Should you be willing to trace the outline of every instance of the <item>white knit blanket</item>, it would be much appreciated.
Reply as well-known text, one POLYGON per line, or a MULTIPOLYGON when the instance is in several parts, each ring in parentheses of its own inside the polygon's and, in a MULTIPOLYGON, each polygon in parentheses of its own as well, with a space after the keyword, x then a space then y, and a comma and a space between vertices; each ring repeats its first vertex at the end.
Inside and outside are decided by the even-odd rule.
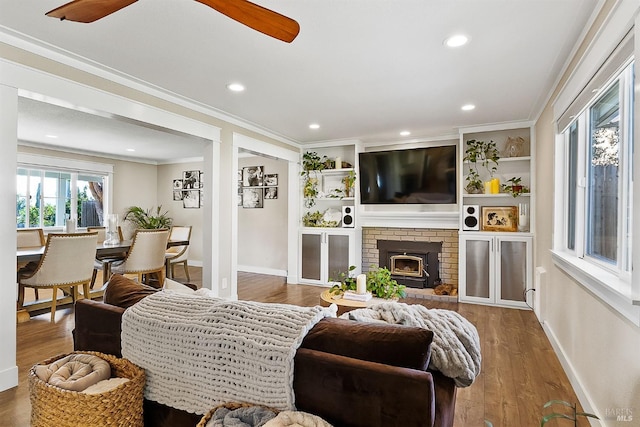
POLYGON ((125 311, 122 320, 122 355, 146 371, 145 398, 195 414, 204 414, 213 407, 226 402, 248 402, 282 410, 295 408, 293 388, 293 360, 297 349, 308 331, 323 317, 335 316, 335 310, 318 307, 301 307, 289 305, 236 301, 163 291, 148 296, 125 311))
POLYGON ((424 328, 433 332, 434 336, 431 348, 430 368, 439 371, 446 376, 453 378, 458 387, 466 387, 472 384, 476 377, 480 373, 481 363, 481 356, 479 338, 476 327, 457 312, 440 309, 428 309, 421 305, 410 305, 402 303, 385 302, 366 308, 354 310, 342 315, 342 318, 366 322, 383 322, 424 328))

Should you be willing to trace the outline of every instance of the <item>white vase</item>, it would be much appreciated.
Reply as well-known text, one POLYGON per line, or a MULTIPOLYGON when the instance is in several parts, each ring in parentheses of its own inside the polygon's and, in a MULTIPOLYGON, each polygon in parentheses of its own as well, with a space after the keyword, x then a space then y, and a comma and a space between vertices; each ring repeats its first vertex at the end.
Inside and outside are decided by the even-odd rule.
POLYGON ((518 203, 518 231, 525 232, 529 230, 529 208, 528 204, 524 203, 518 203))

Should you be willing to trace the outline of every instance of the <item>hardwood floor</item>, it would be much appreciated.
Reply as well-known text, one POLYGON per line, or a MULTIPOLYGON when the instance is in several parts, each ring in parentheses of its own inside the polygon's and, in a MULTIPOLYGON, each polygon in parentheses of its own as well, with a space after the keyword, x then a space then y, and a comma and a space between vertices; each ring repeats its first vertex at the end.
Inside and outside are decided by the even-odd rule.
MULTIPOLYGON (((531 311, 508 309, 468 304, 446 303, 420 299, 407 299, 402 301, 411 304, 421 304, 429 308, 442 308, 456 311, 471 321, 478 329, 482 351, 482 372, 471 387, 459 389, 457 397, 455 427, 484 427, 484 420, 490 420, 495 427, 538 427, 543 412, 542 405, 553 398, 577 403, 577 398, 539 323, 531 311)), ((0 393, 0 426, 29 427, 30 406, 27 379, 28 370, 36 363, 54 355, 72 351, 73 345, 71 333, 74 323, 72 308, 58 309, 56 324, 50 324, 48 313, 33 317, 30 322, 17 325, 17 362, 19 369, 19 387, 0 393)), ((286 303, 308 306, 319 304, 319 295, 325 288, 300 285, 286 285, 284 278, 247 273, 240 273, 238 277, 238 297, 243 300, 286 303)), ((192 283, 201 285, 201 269, 190 267, 192 283)), ((588 427, 588 423, 580 418, 577 426, 588 427)), ((184 281, 185 277, 180 275, 176 268, 176 280, 184 281)), ((565 425, 554 420, 546 426, 565 425)))

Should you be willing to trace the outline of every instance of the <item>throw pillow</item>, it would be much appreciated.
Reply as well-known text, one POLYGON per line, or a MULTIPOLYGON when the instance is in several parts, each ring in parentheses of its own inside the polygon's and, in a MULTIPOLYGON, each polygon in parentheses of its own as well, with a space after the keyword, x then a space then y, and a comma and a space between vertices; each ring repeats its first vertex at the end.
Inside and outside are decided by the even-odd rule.
POLYGON ((107 283, 103 298, 104 303, 120 307, 125 309, 133 305, 145 297, 159 291, 159 289, 131 280, 120 274, 113 274, 107 283))
POLYGON ((300 347, 358 359, 413 369, 426 370, 428 366, 430 357, 430 347, 433 337, 433 333, 425 329, 400 325, 357 322, 343 319, 325 318, 316 324, 308 333, 300 347))

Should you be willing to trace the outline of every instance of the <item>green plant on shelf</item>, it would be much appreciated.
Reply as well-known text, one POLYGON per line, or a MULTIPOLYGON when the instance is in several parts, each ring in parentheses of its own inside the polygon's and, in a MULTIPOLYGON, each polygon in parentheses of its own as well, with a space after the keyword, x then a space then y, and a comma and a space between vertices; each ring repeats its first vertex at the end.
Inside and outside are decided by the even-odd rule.
POLYGON ((525 193, 529 193, 529 188, 521 184, 522 177, 512 177, 505 182, 507 183, 502 185, 502 191, 505 193, 511 194, 514 198, 520 195, 525 193))
POLYGON ((344 186, 344 190, 343 190, 345 198, 346 197, 353 197, 353 196, 352 192, 355 184, 356 178, 356 174, 354 170, 350 170, 342 179, 342 183, 344 186))
POLYGON ((488 142, 471 139, 466 142, 466 148, 464 157, 464 161, 469 162, 469 172, 466 177, 467 184, 465 188, 468 193, 482 193, 484 185, 480 174, 479 167, 485 168, 491 178, 497 170, 498 162, 500 158, 496 143, 492 139, 488 142))
POLYGON ((303 152, 302 170, 300 174, 303 178, 303 192, 304 206, 308 208, 312 207, 315 205, 318 194, 318 182, 317 171, 325 170, 327 158, 326 156, 321 157, 315 152, 303 152))

